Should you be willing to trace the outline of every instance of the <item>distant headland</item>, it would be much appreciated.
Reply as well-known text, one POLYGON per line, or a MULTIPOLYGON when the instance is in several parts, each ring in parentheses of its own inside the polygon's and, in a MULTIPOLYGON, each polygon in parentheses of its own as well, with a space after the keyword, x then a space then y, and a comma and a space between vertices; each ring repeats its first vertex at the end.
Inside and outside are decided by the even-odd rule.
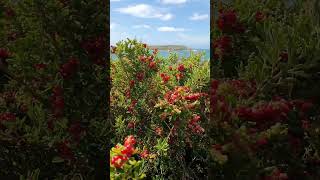
POLYGON ((157 48, 159 50, 188 50, 191 48, 186 47, 188 46, 178 45, 150 45, 149 48, 153 49, 157 48))

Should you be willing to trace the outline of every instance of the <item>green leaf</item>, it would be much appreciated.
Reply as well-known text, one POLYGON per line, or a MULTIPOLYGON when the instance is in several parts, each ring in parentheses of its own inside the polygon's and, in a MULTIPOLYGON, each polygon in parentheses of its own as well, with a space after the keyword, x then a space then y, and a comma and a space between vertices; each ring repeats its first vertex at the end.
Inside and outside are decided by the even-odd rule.
POLYGON ((52 163, 60 163, 64 162, 64 159, 60 158, 62 157, 56 156, 52 159, 52 163))

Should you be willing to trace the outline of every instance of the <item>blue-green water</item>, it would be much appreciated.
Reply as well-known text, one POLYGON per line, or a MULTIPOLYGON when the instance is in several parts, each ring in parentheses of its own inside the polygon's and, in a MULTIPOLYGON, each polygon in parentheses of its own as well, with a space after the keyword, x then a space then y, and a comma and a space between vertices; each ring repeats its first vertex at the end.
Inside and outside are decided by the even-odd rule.
MULTIPOLYGON (((173 51, 163 50, 159 50, 159 51, 158 55, 164 57, 168 57, 170 55, 170 51, 171 53, 175 53, 177 54, 179 58, 185 57, 189 57, 191 52, 192 51, 194 53, 204 53, 203 57, 201 58, 204 60, 209 60, 210 58, 210 50, 208 49, 194 49, 196 50, 179 50, 173 51)), ((116 55, 115 54, 111 54, 111 58, 114 59, 116 59, 116 55)))
MULTIPOLYGON (((210 50, 208 49, 197 49, 195 50, 183 50, 173 51, 171 52, 177 53, 180 58, 183 57, 189 57, 190 55, 190 51, 192 51, 194 53, 206 53, 203 56, 203 60, 209 60, 210 58, 210 50)), ((159 51, 159 55, 164 57, 168 57, 170 53, 169 51, 159 51)))

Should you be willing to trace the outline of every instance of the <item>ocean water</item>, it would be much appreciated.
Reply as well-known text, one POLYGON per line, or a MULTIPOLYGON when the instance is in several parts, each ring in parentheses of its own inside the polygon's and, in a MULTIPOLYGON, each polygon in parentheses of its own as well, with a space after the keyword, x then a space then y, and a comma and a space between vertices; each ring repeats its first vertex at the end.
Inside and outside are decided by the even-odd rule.
MULTIPOLYGON (((196 49, 192 50, 175 50, 170 51, 166 50, 159 50, 158 55, 162 57, 166 57, 165 58, 169 56, 171 51, 171 53, 175 53, 177 54, 179 58, 186 57, 186 58, 190 56, 191 51, 194 53, 204 53, 203 58, 202 56, 202 60, 209 60, 210 58, 210 50, 208 49, 196 49)), ((111 58, 114 59, 116 59, 116 55, 115 54, 111 54, 111 58)))
MULTIPOLYGON (((204 53, 203 58, 202 56, 203 60, 209 60, 210 58, 210 50, 208 49, 195 49, 193 50, 182 50, 172 51, 170 52, 176 53, 177 53, 177 54, 180 58, 183 57, 189 57, 191 52, 189 51, 192 51, 194 53, 204 53)), ((163 51, 159 51, 159 55, 163 57, 168 57, 170 53, 169 51, 165 51, 161 50, 163 51)))

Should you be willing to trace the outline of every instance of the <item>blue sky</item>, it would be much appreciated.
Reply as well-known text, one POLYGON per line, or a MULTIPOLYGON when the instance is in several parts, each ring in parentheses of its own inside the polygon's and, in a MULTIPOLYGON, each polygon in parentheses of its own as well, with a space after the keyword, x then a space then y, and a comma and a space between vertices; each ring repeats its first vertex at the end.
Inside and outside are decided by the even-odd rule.
POLYGON ((209 49, 210 39, 210 20, 209 16, 210 10, 210 0, 111 0, 110 17, 110 25, 111 35, 110 40, 112 45, 121 40, 128 38, 136 38, 150 45, 185 45, 191 48, 209 49))

